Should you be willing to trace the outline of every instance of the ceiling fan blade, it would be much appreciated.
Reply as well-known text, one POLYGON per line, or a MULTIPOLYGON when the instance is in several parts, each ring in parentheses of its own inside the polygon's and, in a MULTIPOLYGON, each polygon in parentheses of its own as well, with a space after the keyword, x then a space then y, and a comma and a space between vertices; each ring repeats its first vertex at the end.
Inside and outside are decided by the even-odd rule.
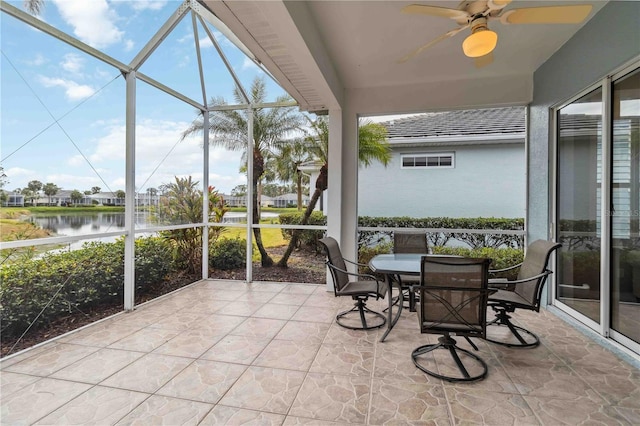
POLYGON ((469 15, 466 11, 455 9, 424 5, 414 4, 405 7, 400 10, 404 13, 411 14, 418 14, 448 18, 456 20, 461 19, 465 19, 469 17, 469 15))
POLYGON ((493 52, 492 52, 480 57, 474 58, 474 66, 477 68, 481 68, 486 66, 492 63, 494 60, 493 52))
POLYGON ((505 12, 500 19, 502 23, 511 24, 576 24, 584 21, 592 10, 592 5, 585 4, 581 5, 554 6, 531 8, 516 9, 505 12))
POLYGON ((441 41, 451 37, 455 35, 464 29, 468 27, 468 25, 452 30, 421 46, 408 54, 397 61, 399 63, 403 63, 414 57, 414 56, 431 47, 441 41))

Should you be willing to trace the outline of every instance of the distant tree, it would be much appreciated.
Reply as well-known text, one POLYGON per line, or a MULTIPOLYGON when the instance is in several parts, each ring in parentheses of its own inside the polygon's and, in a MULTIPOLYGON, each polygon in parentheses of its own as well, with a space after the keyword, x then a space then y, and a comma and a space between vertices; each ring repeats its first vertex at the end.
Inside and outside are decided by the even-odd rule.
POLYGON ((77 205, 79 201, 80 201, 83 199, 84 195, 83 193, 75 189, 71 192, 70 196, 72 201, 74 205, 77 205))
POLYGON ((230 195, 237 197, 239 197, 246 196, 247 192, 247 186, 245 185, 238 185, 232 189, 230 195))
POLYGON ((91 188, 91 192, 92 194, 96 194, 100 192, 101 192, 101 187, 95 186, 91 188))
POLYGON ((37 180, 31 180, 27 185, 28 189, 30 190, 37 195, 39 194, 39 191, 43 189, 43 183, 37 180))
POLYGON ((9 182, 2 166, 0 166, 0 201, 4 203, 5 202, 7 201, 8 197, 7 193, 3 189, 5 185, 9 183, 9 182))
POLYGON ((43 6, 44 6, 44 0, 24 0, 24 6, 26 10, 30 13, 34 15, 39 15, 40 11, 41 11, 43 6))
POLYGON ((84 192, 83 190, 84 195, 90 195, 93 193, 89 190, 85 190, 84 192))
POLYGON ((158 194, 158 190, 156 188, 150 187, 151 188, 147 188, 146 193, 150 196, 156 196, 158 194))
POLYGON ((45 184, 44 184, 42 189, 43 189, 44 194, 48 196, 49 198, 49 203, 47 204, 51 205, 51 197, 57 194, 60 189, 58 186, 53 183, 47 183, 45 184))
POLYGON ((126 195, 124 190, 117 190, 115 193, 116 197, 119 199, 124 199, 126 195))

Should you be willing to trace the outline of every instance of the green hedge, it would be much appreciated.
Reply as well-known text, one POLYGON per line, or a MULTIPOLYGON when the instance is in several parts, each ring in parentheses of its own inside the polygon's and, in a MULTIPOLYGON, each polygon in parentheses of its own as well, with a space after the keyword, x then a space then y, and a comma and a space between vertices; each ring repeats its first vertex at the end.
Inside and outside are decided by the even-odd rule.
POLYGON ((238 237, 234 238, 222 238, 213 243, 209 255, 209 265, 213 268, 223 270, 242 268, 246 266, 246 241, 238 237))
MULTIPOLYGON (((113 243, 94 242, 85 244, 82 249, 66 252, 45 255, 39 258, 6 265, 0 268, 0 319, 2 326, 1 332, 7 337, 21 334, 46 306, 42 314, 34 324, 35 328, 75 311, 106 303, 122 303, 124 287, 124 240, 119 240, 113 243)), ((137 293, 144 294, 147 287, 160 282, 173 267, 171 245, 159 238, 143 238, 136 240, 135 257, 135 284, 137 293)))
MULTIPOLYGON (((489 269, 503 269, 521 263, 524 258, 524 253, 522 249, 506 248, 495 248, 485 247, 473 249, 455 247, 448 247, 436 246, 431 248, 434 254, 455 255, 467 257, 488 258, 493 259, 489 269)), ((515 279, 519 270, 505 272, 502 276, 511 279, 515 279)))
MULTIPOLYGON (((520 218, 513 219, 505 218, 448 218, 444 217, 422 218, 398 217, 368 217, 364 216, 359 218, 359 227, 410 228, 486 229, 505 230, 524 230, 524 219, 520 218)), ((487 234, 476 234, 461 232, 428 232, 427 236, 430 246, 444 246, 451 240, 456 240, 465 243, 471 248, 490 247, 494 248, 507 247, 523 249, 524 245, 524 237, 513 235, 487 234)), ((393 231, 360 231, 358 237, 358 247, 373 246, 382 241, 386 241, 392 238, 393 231)))
MULTIPOLYGON (((298 241, 299 245, 303 245, 318 249, 318 240, 324 236, 325 231, 321 230, 305 230, 300 233, 298 241)), ((300 225, 305 212, 294 212, 292 213, 279 214, 279 218, 280 224, 289 225, 300 225)), ((307 225, 326 225, 326 217, 321 211, 313 211, 308 221, 307 225)), ((286 240, 290 240, 295 229, 282 229, 282 235, 286 240)))

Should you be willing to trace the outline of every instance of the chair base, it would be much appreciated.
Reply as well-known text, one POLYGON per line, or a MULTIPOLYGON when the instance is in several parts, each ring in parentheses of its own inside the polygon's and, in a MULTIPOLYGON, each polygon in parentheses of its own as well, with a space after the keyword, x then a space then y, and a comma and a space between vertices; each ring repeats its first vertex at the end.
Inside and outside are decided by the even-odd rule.
POLYGON ((484 379, 486 377, 488 370, 486 363, 480 357, 465 349, 461 348, 456 345, 456 340, 447 335, 438 338, 439 344, 426 345, 416 348, 412 353, 412 359, 415 366, 422 371, 431 376, 450 382, 470 382, 484 379), (437 373, 424 366, 419 363, 418 357, 438 349, 443 349, 448 350, 462 376, 449 376, 437 373), (480 372, 473 375, 469 373, 470 366, 475 367, 476 371, 479 367, 480 372), (466 366, 461 359, 459 353, 465 354, 465 358, 470 358, 466 366))
POLYGON ((386 317, 382 314, 366 307, 366 299, 358 296, 354 296, 355 303, 353 308, 339 313, 336 317, 336 322, 341 326, 348 329, 357 330, 366 330, 380 328, 386 324, 386 317), (355 312, 359 314, 362 327, 357 327, 349 325, 343 322, 342 319, 347 319, 346 316, 355 312), (373 315, 374 325, 369 325, 366 314, 373 315), (376 319, 381 320, 381 322, 375 321, 376 319))
POLYGON ((496 311, 496 315, 495 319, 487 324, 487 336, 484 340, 507 347, 524 348, 536 347, 541 343, 537 335, 530 331, 521 327, 514 325, 510 320, 511 317, 504 308, 493 307, 494 311, 496 311), (510 332, 510 335, 516 338, 518 342, 512 342, 490 338, 491 330, 497 327, 507 327, 510 332))

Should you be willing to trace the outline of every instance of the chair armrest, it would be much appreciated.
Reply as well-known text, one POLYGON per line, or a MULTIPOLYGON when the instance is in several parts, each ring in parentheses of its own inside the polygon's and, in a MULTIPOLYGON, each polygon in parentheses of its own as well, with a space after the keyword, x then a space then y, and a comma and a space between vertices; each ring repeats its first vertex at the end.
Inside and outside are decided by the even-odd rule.
POLYGON ((501 269, 489 270, 489 273, 492 274, 509 271, 520 267, 523 264, 521 263, 505 268, 501 269))
POLYGON ((359 263, 357 262, 351 261, 346 259, 342 259, 346 262, 350 264, 355 265, 361 267, 368 267, 368 265, 359 263))
POLYGON ((530 277, 524 279, 507 281, 499 281, 495 283, 498 284, 505 284, 509 285, 514 284, 520 284, 529 282, 549 275, 553 272, 549 270, 545 270, 543 273, 530 277))
POLYGON ((364 277, 368 278, 377 282, 379 282, 379 281, 374 275, 368 274, 364 274, 352 272, 345 270, 339 268, 329 263, 326 263, 328 267, 335 270, 346 274, 351 276, 360 277, 364 277))

